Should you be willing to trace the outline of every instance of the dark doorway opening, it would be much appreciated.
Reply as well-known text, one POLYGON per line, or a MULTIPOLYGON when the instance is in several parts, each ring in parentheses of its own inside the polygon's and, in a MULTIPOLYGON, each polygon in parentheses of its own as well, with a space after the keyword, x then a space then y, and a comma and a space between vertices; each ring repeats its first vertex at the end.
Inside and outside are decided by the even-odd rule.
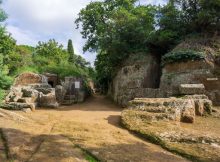
POLYGON ((54 82, 52 81, 48 81, 48 84, 51 85, 52 88, 54 88, 54 82))
POLYGON ((153 56, 153 61, 150 66, 145 75, 144 82, 144 88, 151 88, 156 89, 160 87, 160 80, 162 73, 162 69, 160 64, 161 62, 161 57, 157 56, 153 56))

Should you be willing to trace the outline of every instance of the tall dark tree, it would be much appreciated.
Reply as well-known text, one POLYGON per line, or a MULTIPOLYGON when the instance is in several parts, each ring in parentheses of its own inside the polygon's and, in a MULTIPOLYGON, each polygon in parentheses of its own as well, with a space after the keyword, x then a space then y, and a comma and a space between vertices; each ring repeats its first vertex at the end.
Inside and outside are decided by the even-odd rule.
POLYGON ((74 63, 75 59, 74 61, 74 55, 75 55, 72 41, 70 38, 68 41, 68 45, 67 49, 69 56, 69 62, 74 63))

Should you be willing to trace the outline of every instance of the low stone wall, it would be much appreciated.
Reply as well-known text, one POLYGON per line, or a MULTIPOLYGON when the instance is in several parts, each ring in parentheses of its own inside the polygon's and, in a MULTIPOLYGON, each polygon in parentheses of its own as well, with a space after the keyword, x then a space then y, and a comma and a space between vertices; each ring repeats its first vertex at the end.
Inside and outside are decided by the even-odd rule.
POLYGON ((156 98, 167 97, 170 95, 160 89, 144 88, 136 88, 134 89, 127 89, 124 91, 122 91, 115 96, 115 101, 120 105, 124 107, 126 107, 127 106, 129 101, 133 100, 135 98, 156 98))
POLYGON ((181 94, 181 93, 179 88, 181 84, 203 84, 205 87, 204 95, 205 94, 212 100, 214 105, 220 105, 220 76, 216 71, 219 67, 219 66, 213 63, 205 61, 206 60, 202 60, 198 61, 192 61, 177 63, 169 64, 164 67, 162 73, 160 88, 162 90, 173 95, 177 95, 181 94))

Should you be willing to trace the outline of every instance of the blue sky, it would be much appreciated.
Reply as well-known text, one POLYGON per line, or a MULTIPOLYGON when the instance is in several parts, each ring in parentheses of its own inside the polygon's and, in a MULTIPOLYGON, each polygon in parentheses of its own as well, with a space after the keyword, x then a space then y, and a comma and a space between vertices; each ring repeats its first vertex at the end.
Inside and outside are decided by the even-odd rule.
MULTIPOLYGON (((85 59, 93 64, 96 56, 94 53, 87 53, 83 54, 82 49, 85 42, 86 41, 81 38, 80 31, 75 29, 74 21, 77 17, 77 15, 81 9, 87 5, 92 0, 3 0, 3 8, 6 12, 8 14, 8 18, 6 22, 7 29, 17 41, 17 44, 25 44, 34 46, 40 41, 46 41, 53 38, 66 47, 68 39, 73 39, 74 48, 76 53, 82 55, 85 59)), ((164 4, 166 0, 140 0, 140 4, 164 4)))

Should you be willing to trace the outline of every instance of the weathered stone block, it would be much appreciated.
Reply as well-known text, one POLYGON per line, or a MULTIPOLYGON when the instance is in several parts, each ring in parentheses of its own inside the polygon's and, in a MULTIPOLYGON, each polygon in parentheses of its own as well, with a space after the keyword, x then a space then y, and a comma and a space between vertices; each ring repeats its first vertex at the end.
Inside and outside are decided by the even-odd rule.
POLYGON ((205 88, 203 84, 181 84, 179 88, 180 94, 190 95, 197 94, 204 94, 205 92, 205 88))
POLYGON ((46 94, 40 93, 39 97, 38 104, 40 107, 57 108, 59 105, 56 99, 55 92, 54 93, 50 93, 45 95, 46 94))
POLYGON ((151 113, 154 117, 155 113, 162 113, 167 114, 164 116, 163 114, 163 117, 168 117, 165 119, 179 121, 190 123, 193 123, 195 119, 195 104, 193 100, 191 99, 187 99, 169 98, 137 98, 129 102, 129 108, 132 109, 136 109, 141 111, 145 111, 151 113))
POLYGON ((11 89, 8 95, 6 96, 5 101, 6 103, 11 102, 17 102, 18 99, 22 97, 22 93, 20 88, 11 88, 11 89))
POLYGON ((195 119, 195 104, 193 100, 186 100, 188 101, 184 103, 185 105, 183 107, 181 117, 181 122, 190 123, 194 123, 195 119))
POLYGON ((57 85, 55 89, 56 98, 58 103, 62 103, 64 99, 65 93, 66 95, 66 90, 63 86, 59 85, 57 85))

